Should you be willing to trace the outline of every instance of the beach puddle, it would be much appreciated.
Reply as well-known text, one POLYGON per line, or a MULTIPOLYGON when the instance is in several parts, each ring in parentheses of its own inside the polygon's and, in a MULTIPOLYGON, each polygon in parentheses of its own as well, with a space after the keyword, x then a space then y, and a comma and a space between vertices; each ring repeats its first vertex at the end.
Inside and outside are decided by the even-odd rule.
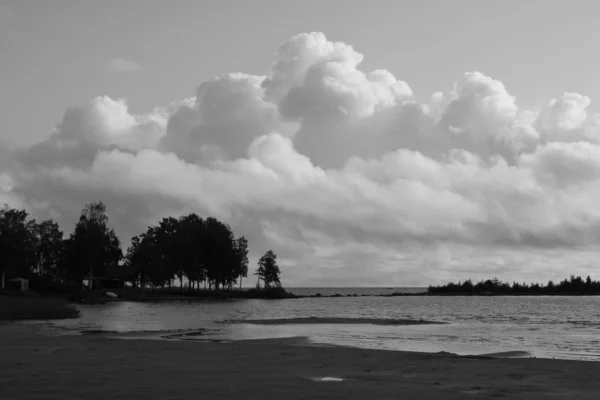
POLYGON ((345 379, 334 377, 319 377, 315 378, 309 378, 312 380, 318 382, 343 382, 344 380, 345 379))

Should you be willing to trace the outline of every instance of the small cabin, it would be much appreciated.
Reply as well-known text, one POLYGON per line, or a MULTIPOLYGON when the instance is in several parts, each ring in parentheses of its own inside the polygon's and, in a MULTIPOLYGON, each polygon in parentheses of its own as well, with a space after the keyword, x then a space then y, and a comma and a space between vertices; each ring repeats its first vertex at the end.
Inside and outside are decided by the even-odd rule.
POLYGON ((19 277, 15 277, 17 278, 8 279, 5 284, 5 288, 11 290, 26 292, 29 290, 29 280, 19 277))
MULTIPOLYGON (((102 276, 93 277, 93 289, 118 290, 124 290, 126 286, 126 282, 134 280, 137 270, 129 267, 116 265, 106 267, 105 274, 102 276)), ((89 277, 85 277, 83 281, 83 286, 89 287, 89 277)))

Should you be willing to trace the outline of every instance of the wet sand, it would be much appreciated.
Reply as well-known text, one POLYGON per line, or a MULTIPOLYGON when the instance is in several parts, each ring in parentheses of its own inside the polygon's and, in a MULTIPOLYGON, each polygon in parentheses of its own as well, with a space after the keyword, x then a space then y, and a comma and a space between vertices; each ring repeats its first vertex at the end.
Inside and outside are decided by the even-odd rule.
POLYGON ((307 318, 268 319, 244 320, 231 320, 225 322, 234 323, 264 325, 277 325, 300 324, 361 324, 384 325, 402 326, 403 325, 416 325, 439 324, 447 324, 444 322, 440 322, 420 320, 404 319, 393 319, 371 318, 332 318, 311 317, 307 318))
POLYGON ((210 343, 190 341, 122 340, 93 335, 71 336, 51 336, 43 334, 40 326, 20 324, 0 324, 0 400, 68 399, 113 400, 138 399, 278 399, 444 399, 597 399, 600 392, 600 363, 577 361, 484 357, 461 357, 450 354, 432 354, 369 350, 331 346, 304 346, 302 339, 263 340, 221 343, 210 343), (319 380, 326 377, 338 379, 319 380))

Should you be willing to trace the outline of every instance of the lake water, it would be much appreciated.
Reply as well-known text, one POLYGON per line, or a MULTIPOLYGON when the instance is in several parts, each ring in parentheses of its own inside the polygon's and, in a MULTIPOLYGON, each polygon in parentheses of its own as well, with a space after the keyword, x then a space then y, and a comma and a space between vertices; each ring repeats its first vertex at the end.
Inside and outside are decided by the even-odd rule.
POLYGON ((423 293, 427 292, 427 288, 423 287, 383 287, 361 288, 346 287, 346 288, 320 288, 291 288, 285 289, 297 295, 309 296, 319 294, 326 296, 330 296, 338 294, 342 296, 350 295, 369 296, 386 295, 396 293, 423 293))
MULTIPOLYGON (((204 329, 203 335, 188 338, 216 340, 233 340, 280 337, 304 336, 317 343, 348 345, 369 348, 434 352, 445 351, 461 354, 479 354, 510 351, 524 351, 535 357, 589 360, 600 361, 600 297, 363 297, 309 298, 271 301, 265 300, 240 300, 216 302, 193 302, 149 303, 117 302, 101 305, 80 306, 83 316, 79 319, 54 322, 54 327, 66 333, 76 333, 86 330, 99 330, 115 332, 122 337, 158 337, 168 332, 186 332, 204 329), (350 317, 422 319, 449 323, 444 325, 403 326, 347 325, 300 325, 266 326, 246 324, 223 324, 224 319, 252 319, 291 318, 295 317, 350 317)), ((341 294, 358 293, 347 289, 326 289, 331 291, 342 290, 341 294)), ((309 290, 324 294, 332 294, 322 288, 309 290)), ((295 288, 297 294, 311 294, 295 288)))

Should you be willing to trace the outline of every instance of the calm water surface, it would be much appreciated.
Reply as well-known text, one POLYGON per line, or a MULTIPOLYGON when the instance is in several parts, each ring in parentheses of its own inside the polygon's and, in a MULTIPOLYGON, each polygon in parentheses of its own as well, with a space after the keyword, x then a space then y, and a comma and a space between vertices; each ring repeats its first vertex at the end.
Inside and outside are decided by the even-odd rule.
POLYGON ((83 315, 80 319, 55 322, 54 326, 72 334, 89 329, 117 332, 126 337, 159 336, 169 331, 206 330, 203 335, 195 338, 233 340, 259 338, 305 336, 317 343, 352 345, 360 347, 399 350, 411 350, 431 352, 448 351, 460 354, 479 354, 508 351, 525 351, 536 357, 591 360, 600 361, 600 297, 372 297, 310 298, 272 301, 258 300, 240 300, 220 302, 206 302, 144 303, 122 302, 80 307, 83 315), (306 325, 264 326, 245 324, 225 324, 221 321, 232 319, 289 318, 294 317, 351 317, 424 319, 449 323, 444 325, 402 326, 346 325, 306 325))

